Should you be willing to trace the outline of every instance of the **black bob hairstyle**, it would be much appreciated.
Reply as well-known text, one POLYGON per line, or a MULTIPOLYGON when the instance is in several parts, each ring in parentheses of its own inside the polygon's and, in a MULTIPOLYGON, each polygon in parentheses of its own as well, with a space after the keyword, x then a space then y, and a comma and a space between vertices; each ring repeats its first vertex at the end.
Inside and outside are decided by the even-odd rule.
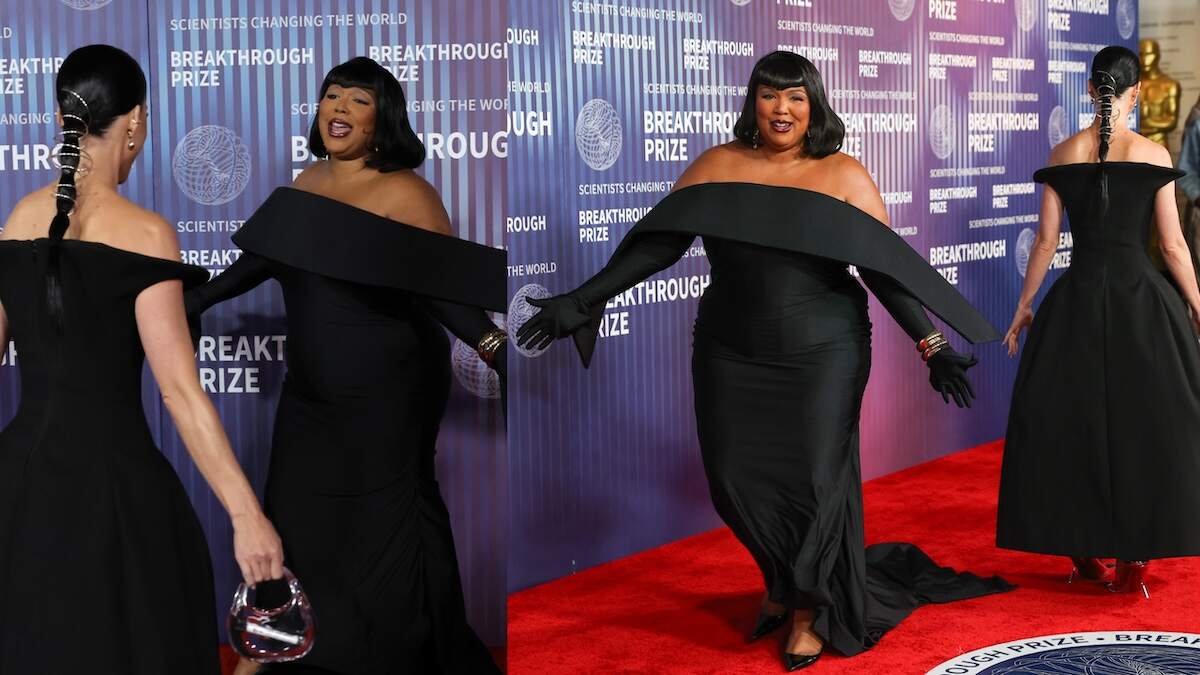
POLYGON ((797 53, 786 51, 774 51, 764 56, 755 64, 750 77, 742 111, 734 127, 735 138, 748 147, 756 147, 757 118, 756 111, 757 90, 760 85, 780 90, 804 86, 807 92, 810 109, 809 125, 803 151, 809 157, 820 158, 836 153, 842 146, 845 134, 845 125, 829 105, 824 85, 819 72, 809 60, 797 53))
MULTIPOLYGON (((321 87, 319 99, 323 100, 330 86, 335 85, 345 88, 359 88, 371 91, 375 99, 376 120, 372 137, 368 143, 365 165, 384 173, 404 169, 415 169, 423 163, 426 153, 424 146, 413 130, 408 120, 406 99, 399 83, 392 74, 372 59, 359 56, 332 68, 325 77, 321 87)), ((315 117, 309 132, 309 147, 314 156, 325 158, 329 155, 319 131, 319 117, 315 117)))

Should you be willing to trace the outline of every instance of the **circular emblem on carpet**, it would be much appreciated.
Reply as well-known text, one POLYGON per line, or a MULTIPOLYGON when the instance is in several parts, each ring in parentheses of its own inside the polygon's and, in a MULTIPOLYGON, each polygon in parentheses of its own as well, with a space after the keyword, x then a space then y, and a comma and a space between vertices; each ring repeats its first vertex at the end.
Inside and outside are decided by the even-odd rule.
POLYGON ((1037 637, 1001 643, 955 657, 928 671, 927 675, 1076 675, 1182 675, 1200 672, 1200 634, 1145 631, 1131 632, 1088 632, 1037 637))

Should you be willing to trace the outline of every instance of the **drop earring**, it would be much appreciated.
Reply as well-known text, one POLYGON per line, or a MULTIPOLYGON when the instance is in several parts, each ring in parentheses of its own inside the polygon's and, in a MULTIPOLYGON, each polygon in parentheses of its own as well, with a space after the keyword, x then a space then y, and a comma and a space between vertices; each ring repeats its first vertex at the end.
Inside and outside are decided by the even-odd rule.
POLYGON ((757 148, 760 144, 760 132, 758 128, 756 128, 753 133, 751 140, 752 147, 757 148))
POLYGON ((127 144, 127 148, 131 150, 135 148, 135 144, 133 140, 133 133, 131 129, 127 133, 128 140, 127 144))

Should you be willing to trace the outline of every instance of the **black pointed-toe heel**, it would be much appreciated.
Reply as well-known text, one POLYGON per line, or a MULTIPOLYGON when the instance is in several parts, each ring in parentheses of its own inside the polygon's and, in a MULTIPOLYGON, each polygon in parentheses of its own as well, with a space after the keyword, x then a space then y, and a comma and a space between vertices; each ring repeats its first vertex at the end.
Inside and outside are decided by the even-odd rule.
POLYGON ((784 665, 787 672, 792 672, 806 668, 815 664, 819 659, 823 650, 813 654, 804 655, 798 654, 794 654, 784 651, 783 656, 784 665))
POLYGON ((774 632, 784 625, 788 616, 787 612, 777 615, 771 615, 764 612, 760 612, 757 618, 755 626, 746 639, 746 643, 753 642, 774 632))

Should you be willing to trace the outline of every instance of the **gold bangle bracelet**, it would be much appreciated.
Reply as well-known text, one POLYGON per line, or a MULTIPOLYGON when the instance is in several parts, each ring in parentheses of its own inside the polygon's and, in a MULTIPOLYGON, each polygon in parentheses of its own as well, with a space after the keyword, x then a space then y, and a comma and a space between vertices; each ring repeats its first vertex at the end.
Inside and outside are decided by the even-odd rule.
POLYGON ((501 329, 495 329, 485 334, 480 340, 476 348, 477 353, 483 362, 490 367, 493 364, 496 351, 506 343, 508 337, 505 331, 501 329))
POLYGON ((944 334, 939 330, 935 330, 917 342, 916 347, 917 351, 923 352, 939 344, 947 344, 944 334))
POLYGON ((927 362, 936 354, 949 346, 948 342, 943 341, 941 344, 935 346, 931 346, 922 353, 922 359, 927 362))

